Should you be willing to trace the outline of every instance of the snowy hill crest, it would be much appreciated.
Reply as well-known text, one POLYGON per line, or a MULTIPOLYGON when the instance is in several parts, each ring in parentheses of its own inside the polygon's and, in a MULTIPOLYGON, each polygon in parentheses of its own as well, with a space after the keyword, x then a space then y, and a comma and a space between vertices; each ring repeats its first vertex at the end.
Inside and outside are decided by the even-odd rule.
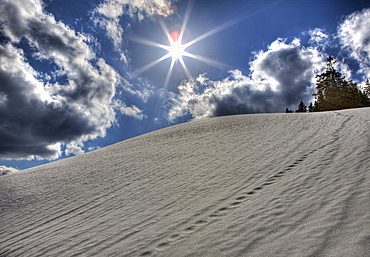
POLYGON ((365 256, 370 252, 369 143, 370 108, 323 113, 301 114, 265 114, 230 116, 197 121, 171 127, 144 135, 86 154, 0 177, 1 198, 0 256, 196 256, 365 256))

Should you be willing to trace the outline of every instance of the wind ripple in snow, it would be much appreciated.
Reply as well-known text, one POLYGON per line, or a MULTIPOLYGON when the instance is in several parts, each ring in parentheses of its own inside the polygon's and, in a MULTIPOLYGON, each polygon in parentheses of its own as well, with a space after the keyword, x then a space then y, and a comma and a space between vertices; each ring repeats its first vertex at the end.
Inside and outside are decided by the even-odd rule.
POLYGON ((365 256, 370 252, 369 159, 370 136, 368 132, 370 108, 324 113, 243 115, 215 118, 178 125, 141 136, 86 154, 0 177, 0 207, 0 256, 359 256, 365 256))

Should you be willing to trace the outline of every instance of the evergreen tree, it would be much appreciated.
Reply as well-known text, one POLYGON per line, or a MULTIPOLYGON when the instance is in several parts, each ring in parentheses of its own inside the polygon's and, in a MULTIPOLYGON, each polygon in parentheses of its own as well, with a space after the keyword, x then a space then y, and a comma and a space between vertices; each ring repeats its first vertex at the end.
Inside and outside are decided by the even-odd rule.
POLYGON ((345 77, 334 68, 335 61, 330 57, 327 61, 327 67, 325 72, 319 75, 316 75, 317 80, 316 87, 317 93, 314 95, 316 99, 315 105, 314 107, 316 111, 321 111, 336 110, 350 108, 356 108, 361 107, 370 106, 370 101, 368 97, 357 88, 357 84, 351 80, 349 81, 345 80, 345 77))
POLYGON ((288 113, 292 113, 294 112, 289 109, 287 107, 285 112, 288 113))
POLYGON ((298 108, 295 112, 307 112, 307 108, 303 102, 304 101, 300 101, 300 105, 299 103, 298 108))
POLYGON ((308 111, 310 112, 314 112, 315 110, 314 106, 311 101, 308 107, 308 111))

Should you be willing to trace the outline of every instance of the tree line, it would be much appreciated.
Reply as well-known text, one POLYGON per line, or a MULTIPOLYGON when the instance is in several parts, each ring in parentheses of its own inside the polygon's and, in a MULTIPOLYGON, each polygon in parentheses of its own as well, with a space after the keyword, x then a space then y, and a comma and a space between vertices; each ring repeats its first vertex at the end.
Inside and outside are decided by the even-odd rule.
MULTIPOLYGON (((347 81, 344 76, 334 68, 335 61, 331 56, 327 60, 327 64, 326 71, 316 76, 317 83, 316 84, 316 93, 312 95, 315 96, 315 100, 314 104, 310 103, 308 107, 301 101, 298 106, 298 109, 294 112, 310 112, 327 111, 345 109, 351 108, 370 107, 370 84, 369 80, 366 81, 366 85, 363 91, 358 88, 357 84, 351 80, 347 81)), ((286 108, 286 112, 288 113, 293 111, 286 108)))

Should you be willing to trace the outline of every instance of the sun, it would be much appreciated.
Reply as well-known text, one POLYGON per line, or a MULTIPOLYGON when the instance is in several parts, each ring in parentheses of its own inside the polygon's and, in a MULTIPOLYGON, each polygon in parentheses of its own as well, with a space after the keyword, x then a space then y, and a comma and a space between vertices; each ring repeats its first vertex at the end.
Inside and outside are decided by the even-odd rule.
POLYGON ((182 62, 182 58, 183 56, 187 56, 191 55, 184 50, 188 47, 187 45, 183 45, 181 41, 182 39, 182 35, 179 34, 178 31, 174 31, 170 34, 167 34, 170 46, 163 46, 161 47, 168 51, 169 58, 170 57, 171 57, 173 62, 176 62, 178 59, 181 63, 182 62))
POLYGON ((195 43, 229 26, 228 24, 219 27, 213 30, 209 31, 195 39, 183 44, 183 40, 187 24, 189 19, 190 13, 190 5, 189 5, 182 25, 180 31, 173 31, 171 34, 169 31, 163 20, 159 20, 159 23, 168 41, 168 45, 160 44, 143 38, 139 38, 131 36, 127 37, 131 40, 139 43, 167 50, 167 53, 158 59, 135 71, 136 75, 142 73, 151 68, 160 62, 168 58, 171 58, 171 62, 163 87, 167 88, 174 66, 177 61, 181 63, 182 67, 188 78, 192 77, 184 61, 184 57, 189 57, 211 65, 217 67, 221 68, 225 68, 225 65, 201 56, 192 54, 186 51, 186 49, 195 43))
POLYGON ((195 42, 191 41, 185 44, 182 44, 183 37, 185 29, 186 21, 183 25, 180 32, 176 31, 176 30, 171 33, 170 34, 163 21, 159 23, 168 39, 169 45, 164 45, 158 44, 158 48, 159 47, 168 51, 168 53, 158 60, 170 58, 172 59, 170 67, 166 77, 164 87, 167 87, 174 65, 178 61, 180 62, 187 76, 190 77, 190 74, 187 68, 183 59, 184 55, 185 56, 193 58, 197 57, 187 52, 188 51, 184 50, 195 42))
POLYGON ((183 56, 187 54, 185 50, 186 48, 186 46, 182 45, 181 42, 177 41, 175 42, 171 42, 171 44, 167 49, 170 55, 174 61, 182 59, 183 56))
POLYGON ((221 69, 233 69, 230 66, 201 56, 189 53, 185 49, 198 42, 212 35, 228 28, 264 10, 273 6, 279 2, 274 3, 262 9, 257 10, 247 15, 238 16, 231 20, 217 27, 202 34, 196 38, 184 44, 182 42, 185 30, 188 23, 193 2, 191 0, 184 16, 184 20, 180 32, 175 31, 170 34, 168 29, 164 23, 160 18, 159 23, 168 40, 169 45, 158 44, 158 43, 142 38, 126 35, 129 40, 155 47, 164 49, 168 51, 165 55, 154 61, 135 71, 137 75, 151 68, 160 62, 168 58, 172 59, 163 87, 167 88, 172 72, 174 66, 177 61, 180 62, 188 78, 190 78, 190 74, 184 62, 184 56, 189 57, 221 69))

